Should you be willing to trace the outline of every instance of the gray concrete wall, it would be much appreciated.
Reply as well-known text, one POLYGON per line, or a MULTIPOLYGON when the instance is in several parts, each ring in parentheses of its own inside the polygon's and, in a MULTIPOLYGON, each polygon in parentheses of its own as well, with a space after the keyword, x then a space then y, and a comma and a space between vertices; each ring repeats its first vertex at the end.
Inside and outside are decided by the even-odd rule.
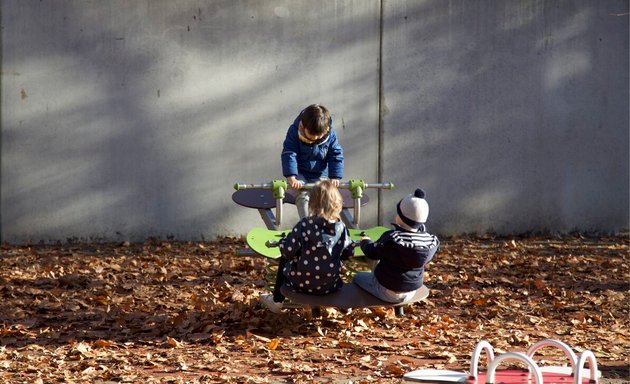
MULTIPOLYGON (((628 1, 386 1, 384 14, 383 93, 383 176, 398 182, 401 192, 422 184, 431 204, 431 228, 444 233, 479 232, 493 231, 503 233, 549 230, 554 231, 589 230, 610 231, 628 227, 629 197, 628 1)), ((384 207, 395 205, 397 196, 384 195, 384 207)))
MULTIPOLYGON (((246 233, 251 227, 263 225, 257 212, 233 204, 231 197, 234 182, 258 183, 281 177, 279 154, 287 127, 301 108, 316 101, 329 107, 346 153, 346 177, 395 182, 397 189, 372 196, 361 218, 365 227, 390 220, 395 202, 418 185, 426 189, 431 207, 431 229, 446 234, 493 231, 508 233, 541 230, 618 230, 628 226, 628 1, 539 2, 533 1, 266 1, 6 1, 2 2, 1 236, 3 241, 142 240, 149 236, 194 240, 246 233)), ((285 206, 287 226, 298 218, 292 206, 285 206)))

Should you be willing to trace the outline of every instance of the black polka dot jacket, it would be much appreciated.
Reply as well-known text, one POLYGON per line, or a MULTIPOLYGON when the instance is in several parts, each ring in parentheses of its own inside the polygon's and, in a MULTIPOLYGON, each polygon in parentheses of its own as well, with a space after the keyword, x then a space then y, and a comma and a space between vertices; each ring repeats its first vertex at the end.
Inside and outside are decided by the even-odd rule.
POLYGON ((283 273, 287 281, 286 284, 297 292, 320 295, 331 293, 342 287, 343 281, 340 276, 342 265, 342 260, 346 260, 353 255, 354 246, 346 226, 341 222, 329 222, 323 218, 315 216, 311 216, 302 219, 295 225, 290 233, 279 244, 282 255, 286 261, 283 273))

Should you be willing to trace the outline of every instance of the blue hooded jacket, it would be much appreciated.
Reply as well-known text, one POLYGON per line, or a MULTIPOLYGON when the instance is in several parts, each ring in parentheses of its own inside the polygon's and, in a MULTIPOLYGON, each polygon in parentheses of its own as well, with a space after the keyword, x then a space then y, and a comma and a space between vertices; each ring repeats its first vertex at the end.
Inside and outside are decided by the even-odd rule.
POLYGON ((332 117, 329 133, 312 144, 308 144, 300 140, 298 132, 298 128, 303 110, 288 129, 283 145, 283 150, 281 155, 282 169, 284 177, 302 175, 308 180, 318 179, 322 177, 341 180, 343 177, 343 151, 332 125, 332 117))

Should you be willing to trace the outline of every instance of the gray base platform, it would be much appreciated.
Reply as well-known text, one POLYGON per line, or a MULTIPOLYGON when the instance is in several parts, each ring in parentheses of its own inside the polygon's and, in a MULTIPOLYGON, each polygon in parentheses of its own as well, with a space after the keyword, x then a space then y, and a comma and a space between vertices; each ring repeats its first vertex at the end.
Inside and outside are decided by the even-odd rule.
POLYGON ((411 300, 401 303, 396 304, 383 301, 377 298, 353 283, 347 283, 338 291, 334 293, 326 295, 311 295, 294 292, 291 288, 284 286, 281 289, 282 294, 288 298, 293 303, 313 307, 334 307, 342 309, 374 307, 399 307, 423 300, 429 295, 429 291, 427 287, 423 286, 419 289, 411 300))

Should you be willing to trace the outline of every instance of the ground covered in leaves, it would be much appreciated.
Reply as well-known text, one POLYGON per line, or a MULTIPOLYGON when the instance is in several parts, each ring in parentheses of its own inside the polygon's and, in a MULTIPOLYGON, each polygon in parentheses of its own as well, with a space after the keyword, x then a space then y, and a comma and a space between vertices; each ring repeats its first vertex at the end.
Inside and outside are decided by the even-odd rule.
MULTIPOLYGON (((556 237, 463 237, 442 239, 441 249, 427 268, 426 283, 431 292, 428 300, 406 308, 406 317, 395 317, 392 309, 356 309, 347 316, 331 308, 315 319, 307 309, 290 309, 279 315, 262 309, 257 296, 268 288, 265 278, 271 268, 267 258, 234 255, 245 246, 242 240, 226 238, 210 243, 182 243, 153 240, 140 244, 3 245, 0 250, 0 383, 349 383, 399 383, 403 373, 422 367, 467 370, 472 350, 479 340, 489 340, 496 352, 523 351, 539 340, 550 338, 562 340, 578 352, 587 349, 595 353, 605 383, 630 382, 629 363, 629 235, 593 238, 579 235, 556 237)), ((540 363, 563 359, 545 348, 540 363)))

